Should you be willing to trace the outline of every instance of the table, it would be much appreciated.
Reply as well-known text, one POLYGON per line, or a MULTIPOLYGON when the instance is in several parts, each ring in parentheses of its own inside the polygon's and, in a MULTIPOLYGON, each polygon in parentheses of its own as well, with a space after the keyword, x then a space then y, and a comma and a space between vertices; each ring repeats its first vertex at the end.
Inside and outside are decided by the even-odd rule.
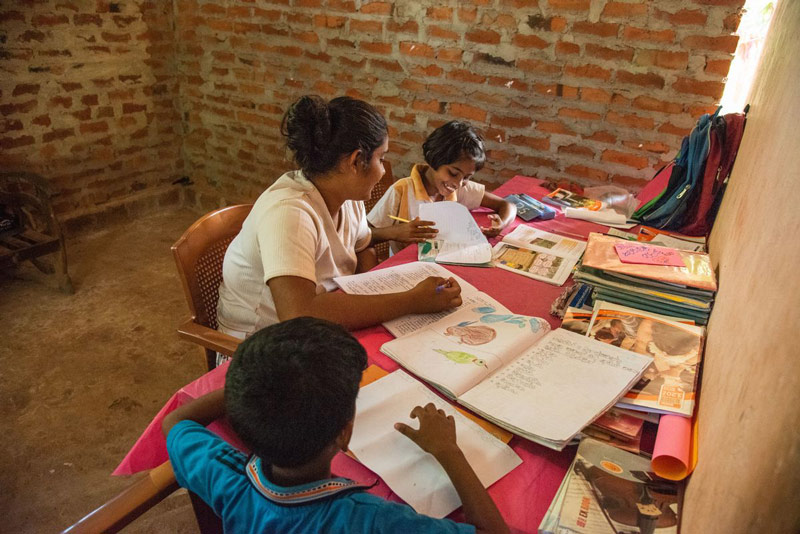
MULTIPOLYGON (((576 448, 570 447, 558 452, 515 436, 509 444, 522 459, 524 463, 491 486, 489 492, 512 531, 518 533, 535 532, 574 456, 576 448)), ((550 304, 564 289, 497 268, 492 269, 458 266, 445 266, 451 271, 500 302, 515 313, 543 317, 556 329, 561 321, 549 314, 550 304)), ((161 433, 161 421, 172 410, 208 392, 223 387, 228 364, 223 364, 178 391, 159 412, 113 474, 124 475, 155 467, 168 459, 164 439, 161 433)), ((333 473, 364 483, 379 482, 369 492, 394 501, 402 502, 376 475, 359 463, 343 454, 338 454, 331 465, 333 473)), ((398 364, 378 351, 381 345, 394 338, 380 325, 353 332, 366 349, 370 364, 375 364, 390 372, 399 368, 398 364)), ((590 232, 606 232, 608 227, 584 221, 567 219, 560 212, 553 220, 525 223, 539 229, 576 238, 587 238, 590 232)), ((537 179, 516 176, 495 190, 495 195, 504 196, 513 193, 525 193, 538 199, 548 192, 537 179)), ((416 246, 409 246, 377 267, 384 268, 416 260, 416 246)), ((247 450, 223 420, 208 426, 237 448, 247 450)), ((473 212, 479 225, 488 226, 488 210, 482 209, 473 212)), ((464 520, 460 509, 448 516, 456 520, 464 520)), ((503 233, 509 232, 523 221, 517 218, 503 233)))

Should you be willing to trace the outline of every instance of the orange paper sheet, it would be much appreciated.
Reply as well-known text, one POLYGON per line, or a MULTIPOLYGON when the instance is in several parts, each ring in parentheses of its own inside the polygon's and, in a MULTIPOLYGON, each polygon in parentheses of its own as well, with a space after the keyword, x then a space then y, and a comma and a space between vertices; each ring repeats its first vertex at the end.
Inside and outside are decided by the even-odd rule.
POLYGON ((681 480, 687 477, 694 469, 697 459, 697 447, 696 438, 697 422, 696 415, 693 419, 672 415, 663 415, 660 419, 653 452, 651 464, 652 469, 658 476, 670 480, 681 480))

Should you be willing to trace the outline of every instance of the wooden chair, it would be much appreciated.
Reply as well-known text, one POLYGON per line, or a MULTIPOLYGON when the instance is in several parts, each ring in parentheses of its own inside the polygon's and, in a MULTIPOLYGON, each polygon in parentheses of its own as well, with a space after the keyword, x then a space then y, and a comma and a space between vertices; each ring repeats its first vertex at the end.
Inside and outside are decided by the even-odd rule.
POLYGON ((50 200, 52 192, 48 182, 42 177, 36 174, 23 172, 2 172, 0 176, 0 204, 8 205, 21 222, 18 228, 0 232, 0 269, 11 267, 28 260, 42 272, 56 275, 61 291, 70 294, 74 292, 73 286, 67 270, 66 248, 62 231, 53 211, 50 200), (57 253, 54 264, 42 261, 41 256, 57 253))
MULTIPOLYGON (((384 161, 385 174, 381 179, 374 187, 369 200, 365 201, 365 206, 367 213, 373 208, 395 181, 392 171, 391 165, 388 161, 384 161)), ((383 261, 389 258, 389 242, 384 242, 374 246, 379 261, 383 261)))
POLYGON ((180 337, 198 344, 204 349, 208 370, 215 366, 216 351, 231 357, 239 343, 238 339, 217 331, 217 321, 216 308, 219 294, 218 290, 222 277, 222 264, 227 247, 240 230, 244 220, 252 208, 252 204, 226 207, 207 214, 194 223, 172 247, 173 253, 192 317, 178 328, 180 337))

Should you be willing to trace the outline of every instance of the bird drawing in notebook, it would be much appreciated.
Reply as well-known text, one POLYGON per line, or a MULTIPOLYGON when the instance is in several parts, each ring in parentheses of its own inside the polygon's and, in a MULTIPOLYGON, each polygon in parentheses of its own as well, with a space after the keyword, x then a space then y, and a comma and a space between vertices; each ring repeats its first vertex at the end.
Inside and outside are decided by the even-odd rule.
POLYGON ((460 351, 447 351, 439 349, 433 349, 455 363, 461 364, 472 363, 478 366, 488 367, 485 361, 472 354, 460 351))

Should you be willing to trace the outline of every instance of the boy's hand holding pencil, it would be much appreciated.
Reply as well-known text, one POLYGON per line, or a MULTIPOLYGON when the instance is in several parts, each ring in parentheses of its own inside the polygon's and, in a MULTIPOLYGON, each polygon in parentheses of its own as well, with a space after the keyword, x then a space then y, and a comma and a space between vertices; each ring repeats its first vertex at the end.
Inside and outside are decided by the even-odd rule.
POLYGON ((392 219, 399 222, 401 224, 395 224, 390 227, 391 237, 392 240, 405 243, 417 243, 422 242, 428 239, 434 239, 438 233, 438 229, 434 228, 435 222, 431 221, 423 221, 418 217, 410 221, 399 217, 389 216, 392 219))

